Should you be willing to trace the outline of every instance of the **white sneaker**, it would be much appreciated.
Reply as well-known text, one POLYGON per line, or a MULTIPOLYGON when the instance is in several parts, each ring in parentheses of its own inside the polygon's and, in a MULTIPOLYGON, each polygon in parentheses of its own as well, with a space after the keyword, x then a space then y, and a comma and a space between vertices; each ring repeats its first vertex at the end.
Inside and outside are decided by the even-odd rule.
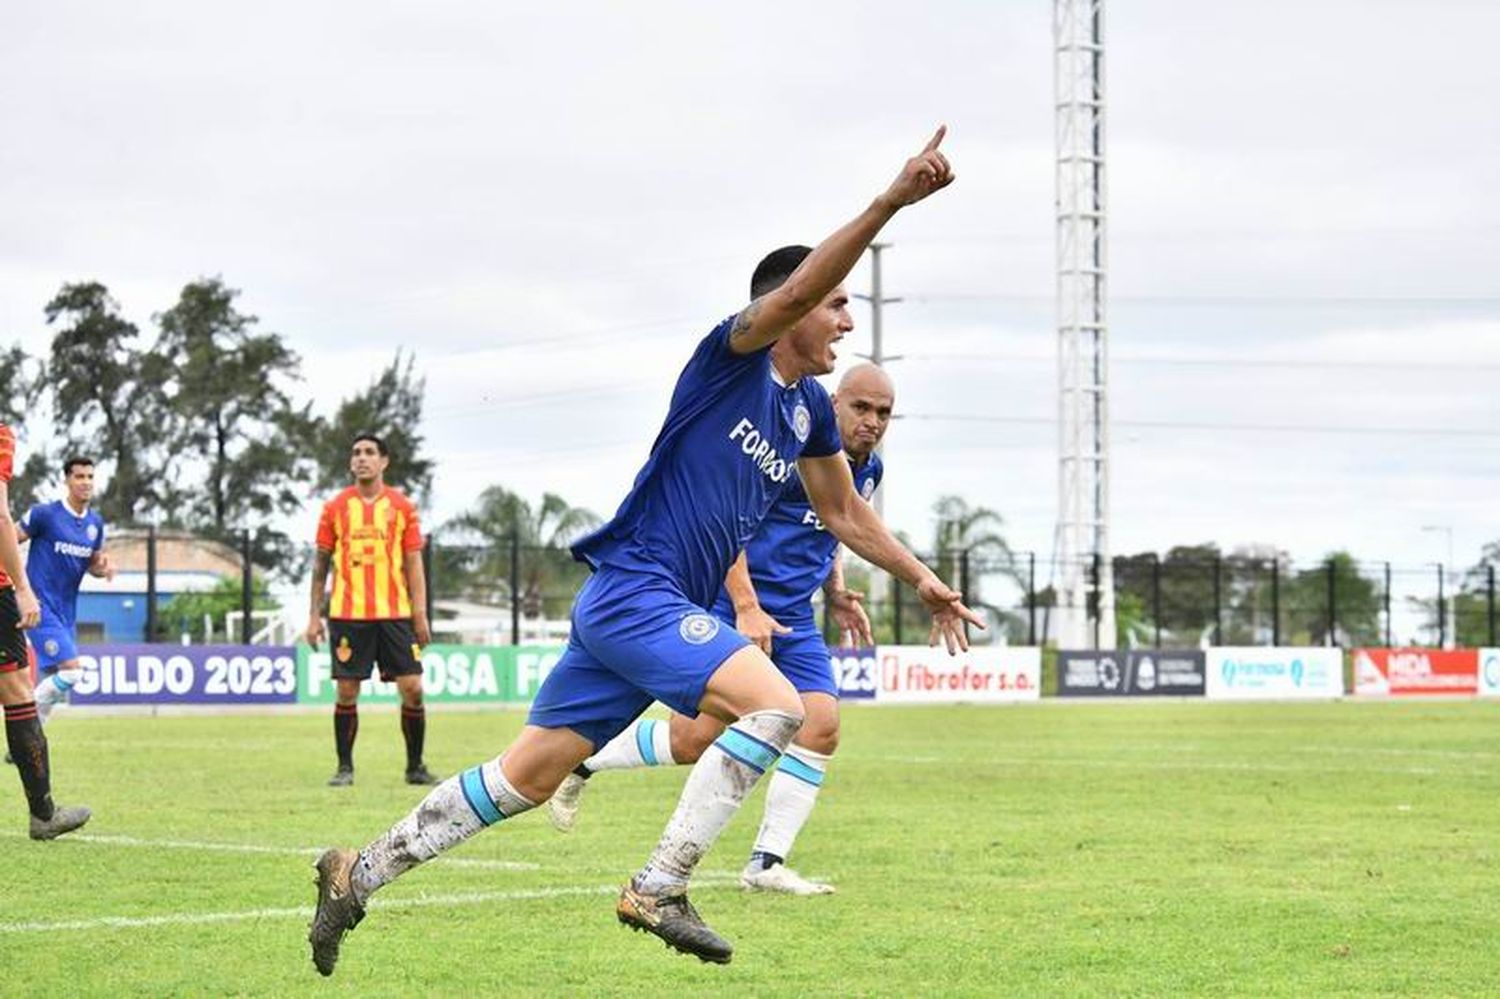
POLYGON ((799 895, 814 895, 835 893, 834 885, 809 880, 783 864, 776 864, 768 868, 762 869, 745 868, 740 877, 740 884, 743 889, 754 891, 771 891, 799 895))
POLYGON ((582 794, 587 784, 587 780, 571 772, 563 781, 548 802, 548 810, 551 823, 556 830, 566 833, 573 828, 581 803, 582 794))

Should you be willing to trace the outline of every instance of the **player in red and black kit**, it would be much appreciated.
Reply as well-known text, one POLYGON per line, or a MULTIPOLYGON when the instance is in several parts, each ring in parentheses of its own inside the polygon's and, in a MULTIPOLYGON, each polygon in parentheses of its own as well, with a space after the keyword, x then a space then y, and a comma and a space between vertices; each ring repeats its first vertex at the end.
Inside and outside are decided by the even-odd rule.
POLYGON ((358 727, 357 703, 360 684, 378 663, 382 680, 395 682, 402 698, 401 721, 407 751, 406 782, 412 784, 436 784, 436 779, 424 765, 425 716, 419 646, 431 641, 426 611, 426 584, 421 555, 423 545, 417 509, 403 493, 384 484, 383 475, 390 462, 385 441, 367 433, 356 438, 351 447, 350 468, 356 482, 325 503, 318 525, 309 622, 304 638, 315 648, 324 636, 321 609, 330 564, 335 576, 328 614, 328 627, 337 691, 334 722, 338 768, 328 784, 343 787, 353 783, 353 747, 358 727))
POLYGON ((88 807, 58 807, 51 798, 48 745, 39 719, 29 674, 27 641, 23 631, 39 624, 41 607, 26 578, 17 540, 16 526, 9 509, 9 484, 13 473, 16 437, 8 426, 0 422, 0 702, 4 709, 6 737, 10 754, 17 767, 30 810, 30 837, 47 841, 82 826, 92 815, 88 807))

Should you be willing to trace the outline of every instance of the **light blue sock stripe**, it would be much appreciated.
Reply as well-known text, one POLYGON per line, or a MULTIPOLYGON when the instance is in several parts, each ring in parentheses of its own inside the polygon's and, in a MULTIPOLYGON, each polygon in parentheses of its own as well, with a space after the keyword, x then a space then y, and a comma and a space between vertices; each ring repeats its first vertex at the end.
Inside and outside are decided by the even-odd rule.
POLYGON ((59 691, 66 693, 71 690, 74 684, 64 679, 61 673, 56 673, 51 676, 51 681, 59 691))
POLYGON ((733 727, 726 729, 715 743, 722 751, 762 773, 774 765, 779 754, 774 748, 733 727))
POLYGON ((803 761, 788 754, 783 754, 777 766, 778 770, 807 783, 815 787, 820 787, 823 782, 824 776, 823 772, 812 767, 803 761))
POLYGON ((654 749, 654 732, 657 724, 655 720, 647 719, 639 722, 636 729, 636 741, 639 753, 647 766, 658 766, 659 762, 654 749))
POLYGON ((477 766, 463 772, 460 778, 460 786, 466 801, 479 819, 486 826, 490 826, 504 818, 490 797, 484 785, 480 767, 477 766))

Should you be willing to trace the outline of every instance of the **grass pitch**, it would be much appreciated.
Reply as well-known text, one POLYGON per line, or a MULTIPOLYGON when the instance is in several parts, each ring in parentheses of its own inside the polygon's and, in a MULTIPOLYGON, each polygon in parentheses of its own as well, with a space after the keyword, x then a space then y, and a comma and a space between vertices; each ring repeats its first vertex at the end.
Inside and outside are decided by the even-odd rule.
MULTIPOLYGON (((645 859, 674 803, 686 771, 680 768, 605 774, 591 783, 577 830, 562 837, 537 812, 508 822, 382 891, 365 922, 347 937, 337 975, 326 982, 312 970, 305 941, 314 853, 325 844, 362 844, 411 807, 423 790, 403 785, 397 715, 363 711, 354 788, 324 788, 333 760, 328 716, 100 718, 61 714, 50 729, 59 801, 91 803, 97 816, 83 834, 43 845, 26 841, 23 802, 13 773, 0 801, 0 836, 9 868, 0 913, 7 958, 0 989, 5 994, 708 994, 1473 994, 1500 989, 1500 702, 1326 704, 1048 703, 1020 707, 852 709, 820 803, 792 858, 794 867, 837 882, 838 895, 807 899, 743 895, 731 886, 761 817, 758 792, 705 862, 697 905, 738 948, 731 966, 709 967, 617 926, 612 909, 617 885, 645 859)), ((431 711, 428 760, 446 774, 499 750, 521 724, 522 715, 431 711)))

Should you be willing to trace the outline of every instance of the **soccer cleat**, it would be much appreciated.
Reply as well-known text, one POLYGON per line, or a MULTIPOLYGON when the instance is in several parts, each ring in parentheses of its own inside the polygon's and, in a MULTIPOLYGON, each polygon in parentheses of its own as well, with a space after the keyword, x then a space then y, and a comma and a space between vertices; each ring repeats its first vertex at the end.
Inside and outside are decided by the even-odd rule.
POLYGON ((405 771, 405 783, 413 785, 434 785, 440 782, 438 778, 429 771, 425 764, 420 764, 405 771))
POLYGON ((570 832, 574 825, 581 803, 581 797, 588 782, 577 774, 569 773, 548 802, 548 812, 551 823, 555 829, 561 832, 570 832))
POLYGON ((327 786, 336 787, 352 786, 354 780, 354 774, 353 769, 341 766, 336 770, 335 774, 331 776, 327 782, 327 786))
POLYGON ((51 840, 79 828, 89 821, 92 811, 84 806, 62 807, 55 807, 52 818, 43 820, 31 815, 29 834, 31 839, 40 841, 51 840))
POLYGON ((616 911, 619 922, 635 930, 648 932, 661 938, 668 947, 697 957, 704 962, 726 964, 731 961, 733 946, 707 926, 687 898, 685 892, 671 895, 653 895, 638 890, 633 880, 622 888, 616 911))
POLYGON ((802 896, 834 893, 835 889, 831 884, 809 880, 783 864, 775 864, 766 868, 760 868, 753 865, 745 867, 740 877, 740 886, 747 891, 778 892, 802 896))
POLYGON ((314 916, 309 926, 308 940, 311 946, 313 963, 321 975, 328 976, 333 973, 344 934, 358 925, 365 915, 364 907, 355 899, 351 878, 351 872, 360 855, 353 849, 342 850, 334 848, 324 852, 315 864, 317 872, 317 902, 314 916))

